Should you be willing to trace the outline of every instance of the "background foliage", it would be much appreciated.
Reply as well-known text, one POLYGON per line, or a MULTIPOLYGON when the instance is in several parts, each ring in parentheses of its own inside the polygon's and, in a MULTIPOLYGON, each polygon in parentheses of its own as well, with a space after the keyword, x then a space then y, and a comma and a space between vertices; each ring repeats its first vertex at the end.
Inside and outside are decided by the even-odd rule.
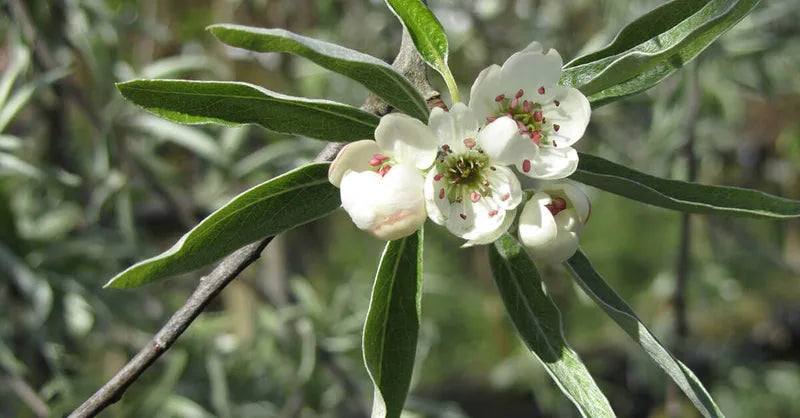
MULTIPOLYGON (((222 22, 286 29, 390 60, 398 47, 401 27, 382 1, 263 0, 212 2, 89 0, 30 2, 9 0, 0 19, 4 46, 0 54, 0 187, 0 416, 66 414, 116 372, 182 302, 200 275, 156 283, 135 292, 100 288, 109 278, 132 263, 166 249, 201 218, 247 188, 309 161, 324 143, 308 139, 290 139, 253 127, 178 126, 149 115, 124 102, 113 83, 139 77, 237 80, 258 84, 276 92, 360 104, 367 91, 362 86, 294 56, 244 52, 218 43, 204 28, 222 22)), ((371 386, 360 355, 360 333, 382 244, 352 227, 344 212, 293 231, 274 241, 261 261, 232 284, 171 351, 108 412, 107 416, 360 416, 369 410, 371 386)), ((681 215, 590 189, 594 209, 581 243, 599 271, 661 339, 698 375, 728 416, 791 416, 799 414, 800 365, 796 362, 800 351, 800 232, 799 223, 693 216, 688 297, 688 339, 676 341, 672 299, 680 241, 681 215)), ((648 92, 597 109, 580 149, 656 176, 687 179, 690 171, 685 156, 686 126, 693 126, 697 181, 753 188, 800 199, 800 81, 795 71, 800 65, 800 6, 790 0, 766 1, 691 65, 648 92)), ((576 412, 517 338, 492 281, 484 248, 459 250, 457 240, 433 224, 427 228, 423 311, 415 377, 407 409, 421 416, 476 416, 504 415, 575 416, 576 412)), ((558 49, 567 60, 607 44, 620 27, 660 2, 489 0, 462 2, 430 1, 449 36, 449 62, 456 80, 471 81, 486 64, 499 63, 534 39, 558 49)), ((562 312, 567 337, 621 417, 664 414, 666 377, 570 280, 561 267, 540 272, 562 312)), ((685 414, 695 413, 681 395, 685 414)))

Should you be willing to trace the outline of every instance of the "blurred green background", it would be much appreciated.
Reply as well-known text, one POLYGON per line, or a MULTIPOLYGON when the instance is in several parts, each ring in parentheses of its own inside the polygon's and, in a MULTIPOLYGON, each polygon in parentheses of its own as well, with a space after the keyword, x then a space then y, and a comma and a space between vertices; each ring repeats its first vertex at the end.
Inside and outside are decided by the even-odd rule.
MULTIPOLYGON (((197 221, 246 188, 311 160, 324 143, 304 138, 289 138, 254 127, 179 126, 156 118, 123 101, 113 83, 139 77, 237 80, 254 83, 282 93, 360 104, 367 93, 363 87, 296 57, 240 51, 216 42, 204 27, 217 22, 281 28, 342 44, 390 61, 398 49, 401 26, 380 0, 141 0, 6 0, 1 17, 0 104, 0 417, 63 416, 88 397, 132 356, 185 300, 202 274, 195 273, 134 290, 101 289, 107 279, 130 264, 168 248, 197 221)), ((367 417, 373 391, 361 361, 360 334, 382 243, 357 230, 342 211, 276 238, 259 261, 223 292, 178 342, 103 417, 367 417)), ((651 328, 698 375, 729 417, 800 417, 800 223, 693 216, 690 221, 686 307, 688 335, 676 339, 674 294, 681 246, 681 213, 646 206, 586 187, 594 204, 582 245, 599 270, 651 328)), ((595 110, 588 132, 577 148, 655 175, 685 180, 690 175, 685 143, 691 137, 699 182, 754 188, 799 200, 800 196, 800 4, 796 0, 764 0, 753 13, 683 70, 647 92, 595 110)), ((407 406, 409 417, 574 417, 578 414, 515 335, 492 282, 483 248, 459 249, 460 242, 437 225, 426 227, 424 318, 415 379, 407 406)), ((623 25, 658 5, 658 1, 430 0, 451 39, 451 66, 465 96, 478 71, 536 40, 557 49, 566 61, 607 44, 623 25)), ((545 280, 564 317, 566 338, 580 354, 621 417, 697 416, 683 395, 667 396, 667 376, 575 286, 562 268, 544 268, 545 280)), ((431 71, 433 83, 444 92, 443 82, 431 71)))

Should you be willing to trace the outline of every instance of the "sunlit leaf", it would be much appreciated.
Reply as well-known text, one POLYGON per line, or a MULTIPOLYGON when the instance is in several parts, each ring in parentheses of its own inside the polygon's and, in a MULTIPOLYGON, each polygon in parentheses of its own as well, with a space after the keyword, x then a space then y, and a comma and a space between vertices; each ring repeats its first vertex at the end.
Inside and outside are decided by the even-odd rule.
POLYGON ((259 52, 272 52, 291 53, 304 57, 329 70, 339 73, 360 83, 394 107, 425 122, 428 118, 428 109, 424 99, 416 89, 406 78, 385 62, 366 54, 335 44, 298 35, 282 29, 266 29, 227 24, 213 25, 208 28, 218 39, 229 45, 259 52))
POLYGON ((217 123, 229 126, 244 124, 258 124, 273 131, 333 141, 352 141, 372 137, 379 120, 375 115, 347 105, 330 101, 294 97, 281 94, 251 84, 233 82, 171 80, 135 80, 116 84, 124 97, 152 113, 175 122, 187 124, 217 123))
POLYGON ((585 184, 638 201, 661 207, 692 213, 779 219, 800 217, 800 201, 777 197, 760 191, 726 186, 714 186, 661 178, 642 173, 593 155, 580 153, 579 168, 570 178, 585 184))
POLYGON ((422 229, 416 233, 404 238, 387 243, 379 265, 373 289, 363 335, 363 352, 365 364, 375 388, 372 414, 373 418, 392 418, 400 416, 410 385, 416 350, 421 310, 422 280, 422 229))
POLYGON ((582 251, 578 250, 565 264, 578 285, 627 333, 631 336, 658 365, 667 373, 705 417, 723 417, 722 413, 696 376, 682 363, 670 354, 642 322, 627 303, 607 284, 603 278, 594 268, 589 260, 582 251))
POLYGON ((578 356, 569 346, 564 338, 560 313, 554 302, 544 291, 542 281, 534 262, 517 240, 508 234, 506 234, 489 247, 489 260, 494 279, 511 320, 521 337, 528 347, 539 360, 562 391, 574 404, 584 417, 611 417, 616 416, 607 400, 578 356))
POLYGON ((318 163, 302 167, 247 190, 207 217, 185 235, 171 248, 162 254, 135 264, 110 280, 105 286, 124 288, 137 287, 162 278, 191 271, 211 263, 250 243, 323 217, 340 206, 338 189, 331 185, 327 177, 328 163, 318 163))
POLYGON ((415 46, 421 57, 433 68, 442 75, 451 93, 455 95, 452 99, 454 103, 461 100, 458 96, 456 83, 448 66, 449 44, 442 25, 428 7, 419 0, 386 0, 387 5, 400 20, 408 31, 415 46))
POLYGON ((561 80, 563 84, 578 88, 587 96, 594 107, 646 90, 686 64, 737 23, 754 8, 759 0, 674 0, 655 9, 623 28, 611 44, 599 51, 580 57, 565 65, 561 80))

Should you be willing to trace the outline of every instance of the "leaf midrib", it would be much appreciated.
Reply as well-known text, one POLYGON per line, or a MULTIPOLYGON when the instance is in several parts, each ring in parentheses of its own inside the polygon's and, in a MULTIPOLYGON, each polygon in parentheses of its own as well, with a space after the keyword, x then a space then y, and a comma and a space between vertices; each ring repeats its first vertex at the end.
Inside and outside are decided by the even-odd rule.
MULTIPOLYGON (((745 209, 728 206, 717 206, 713 204, 681 199, 673 197, 658 189, 651 186, 629 178, 613 174, 605 174, 588 171, 584 169, 578 169, 577 171, 588 176, 597 178, 617 180, 624 184, 639 186, 655 193, 668 201, 689 206, 693 206, 728 212, 747 214, 756 214, 775 219, 790 219, 800 217, 800 213, 796 214, 788 214, 784 212, 779 212, 756 209, 745 209)), ((779 197, 765 194, 766 196, 775 199, 779 197)), ((688 184, 694 184, 687 182, 681 182, 688 184)))
MULTIPOLYGON (((392 296, 394 289, 394 285, 402 258, 403 253, 405 252, 406 243, 408 236, 402 239, 395 263, 392 269, 392 274, 387 297, 389 302, 382 322, 382 331, 380 339, 380 345, 381 349, 379 353, 377 377, 376 385, 380 388, 382 380, 382 373, 383 359, 385 351, 386 334, 388 330, 387 326, 393 301, 392 296)), ((384 403, 386 401, 384 397, 384 403)))

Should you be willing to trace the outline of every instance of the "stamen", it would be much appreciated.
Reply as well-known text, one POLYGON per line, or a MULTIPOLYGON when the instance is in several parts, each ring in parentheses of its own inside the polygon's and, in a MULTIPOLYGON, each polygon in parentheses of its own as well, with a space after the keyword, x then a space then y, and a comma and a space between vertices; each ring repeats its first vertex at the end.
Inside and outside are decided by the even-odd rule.
POLYGON ((517 99, 521 98, 524 94, 524 93, 523 89, 519 89, 517 93, 515 94, 515 98, 517 99))
POLYGON ((553 127, 554 131, 558 132, 560 128, 560 125, 558 124, 553 124, 553 127))
POLYGON ((525 160, 523 160, 522 166, 523 172, 527 173, 530 172, 531 168, 531 161, 527 159, 525 160))
POLYGON ((539 130, 537 129, 530 134, 530 136, 533 142, 534 142, 538 145, 540 144, 542 137, 543 136, 541 130, 539 130))
POLYGON ((542 111, 538 111, 538 110, 534 112, 533 113, 533 117, 536 122, 542 122, 543 118, 543 114, 542 111))
POLYGON ((471 138, 465 138, 463 141, 464 145, 469 149, 470 149, 474 148, 477 144, 475 139, 471 138))
POLYGON ((389 159, 389 157, 385 155, 381 154, 374 154, 373 158, 379 160, 379 161, 383 161, 389 159))
POLYGON ((379 174, 383 177, 384 176, 389 172, 392 167, 391 165, 385 165, 379 170, 379 174))
POLYGON ((462 196, 461 198, 460 196, 456 198, 456 202, 459 203, 463 202, 462 201, 462 196))
POLYGON ((445 144, 441 146, 442 150, 448 153, 452 153, 452 149, 451 148, 448 144, 445 144))
POLYGON ((440 181, 442 179, 443 175, 444 174, 439 173, 434 176, 434 180, 436 181, 440 181))
POLYGON ((560 106, 560 101, 556 100, 553 100, 554 103, 556 107, 560 106))
POLYGON ((473 192, 470 193, 470 200, 474 203, 480 200, 481 196, 478 192, 473 191, 473 192))
POLYGON ((501 201, 507 201, 510 197, 510 193, 508 193, 504 194, 501 198, 501 201))
POLYGON ((492 166, 490 166, 490 168, 492 171, 496 171, 496 167, 492 166))
POLYGON ((376 167, 382 164, 380 160, 376 158, 373 158, 369 160, 369 164, 372 166, 376 167))
POLYGON ((554 199, 553 199, 552 203, 555 208, 560 211, 566 209, 567 205, 567 203, 564 198, 558 197, 554 199))
POLYGON ((493 217, 497 215, 498 214, 498 210, 493 210, 488 213, 489 217, 493 217))
POLYGON ((498 117, 494 116, 491 116, 486 118, 487 122, 489 122, 490 123, 495 121, 498 117))
POLYGON ((545 88, 544 86, 540 86, 538 89, 538 93, 541 95, 545 94, 545 88))
POLYGON ((503 94, 499 94, 501 95, 496 96, 495 101, 499 103, 500 102, 505 99, 505 95, 503 94))
POLYGON ((445 197, 445 189, 443 188, 441 188, 439 194, 439 198, 442 199, 445 197))
POLYGON ((490 185, 490 184, 488 180, 484 180, 483 183, 484 186, 487 187, 490 185))
POLYGON ((512 100, 509 106, 509 109, 513 110, 517 107, 519 103, 519 99, 517 98, 516 98, 512 100))
POLYGON ((461 220, 466 220, 467 216, 465 214, 460 214, 459 216, 463 219, 461 220))
POLYGON ((462 183, 461 182, 461 178, 459 177, 458 177, 453 180, 453 183, 458 184, 462 183))
POLYGON ((552 143, 553 147, 557 147, 557 144, 555 140, 553 140, 552 143))

